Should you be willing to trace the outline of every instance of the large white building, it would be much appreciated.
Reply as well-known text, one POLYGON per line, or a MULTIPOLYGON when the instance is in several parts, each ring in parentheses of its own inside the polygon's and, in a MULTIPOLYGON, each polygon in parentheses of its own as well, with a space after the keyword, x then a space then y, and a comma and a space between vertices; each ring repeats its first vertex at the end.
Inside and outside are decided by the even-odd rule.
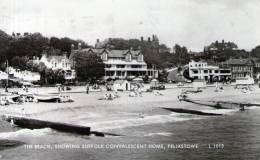
POLYGON ((66 70, 71 70, 71 65, 70 61, 65 54, 60 56, 58 56, 54 55, 56 56, 51 55, 53 56, 48 56, 45 54, 43 54, 39 61, 39 62, 43 62, 46 66, 48 68, 55 70, 61 69, 66 70))
POLYGON ((47 68, 50 69, 55 70, 59 70, 59 69, 64 71, 65 73, 65 79, 68 80, 72 80, 76 78, 76 74, 75 70, 72 69, 72 65, 70 60, 67 58, 66 54, 60 55, 62 56, 52 55, 42 54, 42 57, 40 59, 36 59, 35 58, 34 63, 40 63, 40 62, 44 63, 47 68))
POLYGON ((226 69, 220 68, 217 66, 208 65, 207 62, 201 62, 203 61, 198 62, 193 61, 189 62, 189 73, 190 77, 196 79, 200 79, 208 81, 220 80, 224 80, 228 78, 231 78, 231 69, 226 69))
POLYGON ((143 54, 138 50, 117 50, 103 49, 88 48, 84 49, 81 49, 72 51, 71 57, 76 52, 82 52, 86 54, 94 53, 100 56, 102 60, 105 65, 105 79, 111 78, 115 79, 116 78, 123 79, 127 78, 142 77, 146 75, 147 75, 151 78, 155 77, 156 79, 158 76, 158 71, 154 69, 148 69, 146 62, 144 60, 143 54))
POLYGON ((9 67, 9 76, 10 78, 14 78, 18 79, 22 81, 32 82, 36 82, 40 80, 40 74, 36 72, 26 71, 28 70, 23 71, 19 69, 16 69, 12 67, 9 67))

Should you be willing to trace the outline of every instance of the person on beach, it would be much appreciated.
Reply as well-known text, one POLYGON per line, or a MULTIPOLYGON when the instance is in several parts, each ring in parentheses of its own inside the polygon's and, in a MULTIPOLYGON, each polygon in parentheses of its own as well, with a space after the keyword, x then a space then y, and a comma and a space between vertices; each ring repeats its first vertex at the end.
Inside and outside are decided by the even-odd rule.
POLYGON ((58 86, 58 93, 61 94, 61 88, 62 87, 58 86))
POLYGON ((86 94, 89 94, 89 85, 86 85, 86 94))
POLYGON ((7 85, 5 85, 5 92, 8 92, 7 85))

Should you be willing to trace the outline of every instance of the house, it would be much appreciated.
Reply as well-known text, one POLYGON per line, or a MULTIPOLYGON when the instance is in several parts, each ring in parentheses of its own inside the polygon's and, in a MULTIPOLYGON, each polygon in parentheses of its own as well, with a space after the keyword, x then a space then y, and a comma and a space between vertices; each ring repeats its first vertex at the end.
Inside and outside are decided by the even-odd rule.
POLYGON ((64 79, 65 78, 68 81, 73 81, 76 77, 76 73, 74 69, 72 69, 72 65, 70 60, 67 56, 66 53, 62 54, 61 56, 60 51, 60 50, 53 49, 50 51, 48 51, 52 53, 47 53, 47 51, 43 51, 43 53, 40 59, 36 58, 35 60, 34 58, 34 63, 41 63, 41 62, 45 64, 45 66, 49 69, 55 70, 59 70, 59 69, 64 71, 65 75, 64 79))
POLYGON ((72 60, 71 63, 75 63, 73 61, 73 56, 80 52, 82 53, 89 54, 93 53, 99 55, 105 65, 105 75, 104 79, 112 78, 113 79, 122 79, 140 77, 147 75, 151 78, 157 78, 158 76, 158 71, 154 69, 149 69, 147 66, 146 62, 144 61, 144 57, 140 50, 131 50, 133 49, 125 50, 114 50, 103 48, 89 48, 81 49, 79 46, 79 49, 75 50, 72 51, 70 58, 72 60))
POLYGON ((248 76, 253 77, 254 72, 253 68, 254 70, 254 62, 250 59, 230 59, 225 62, 221 64, 223 65, 221 66, 226 67, 231 69, 232 77, 231 75, 232 79, 236 79, 241 78, 248 76))
POLYGON ((113 89, 116 91, 127 91, 131 89, 131 83, 129 81, 125 80, 116 80, 113 85, 113 89))
POLYGON ((200 61, 198 62, 193 61, 189 62, 189 76, 194 79, 200 79, 208 81, 216 81, 216 80, 220 81, 225 80, 229 78, 231 78, 231 70, 229 69, 220 68, 219 66, 212 65, 208 65, 208 63, 206 62, 200 61))
POLYGON ((48 56, 47 54, 43 54, 39 61, 44 63, 48 69, 49 68, 55 70, 61 69, 66 70, 71 70, 71 65, 70 61, 67 57, 66 54, 60 55, 62 56, 54 55, 50 55, 48 56))

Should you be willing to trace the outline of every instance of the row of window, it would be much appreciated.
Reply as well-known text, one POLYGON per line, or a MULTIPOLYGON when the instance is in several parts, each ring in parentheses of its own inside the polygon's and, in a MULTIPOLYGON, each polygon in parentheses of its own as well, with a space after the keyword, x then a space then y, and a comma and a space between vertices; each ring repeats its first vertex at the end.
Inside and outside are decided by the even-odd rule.
MULTIPOLYGON (((197 64, 195 63, 194 67, 206 67, 208 65, 203 63, 201 64, 197 64)), ((191 67, 193 67, 192 63, 190 66, 191 67)))
MULTIPOLYGON (((203 73, 230 73, 230 70, 203 70, 203 73)), ((198 74, 198 70, 193 70, 194 75, 195 74, 198 74)), ((201 72, 200 71, 200 73, 201 73, 201 72)))
MULTIPOLYGON (((130 68, 142 68, 142 65, 130 65, 130 68)), ((116 68, 126 68, 126 65, 116 65, 116 68)), ((113 66, 109 64, 108 65, 107 63, 106 68, 110 68, 113 66)))
POLYGON ((235 66, 231 68, 233 69, 231 70, 236 71, 251 71, 253 68, 249 66, 235 66))
MULTIPOLYGON (((69 67, 70 63, 62 63, 62 67, 65 68, 69 67)), ((52 67, 57 67, 58 65, 57 64, 59 63, 53 62, 52 63, 52 67)))
MULTIPOLYGON (((143 56, 141 55, 137 57, 132 57, 132 56, 128 54, 126 57, 117 57, 109 58, 109 59, 118 60, 122 60, 129 61, 136 60, 140 62, 144 61, 143 60, 143 56)), ((105 54, 101 56, 101 59, 104 60, 108 60, 108 59, 107 55, 105 54)))

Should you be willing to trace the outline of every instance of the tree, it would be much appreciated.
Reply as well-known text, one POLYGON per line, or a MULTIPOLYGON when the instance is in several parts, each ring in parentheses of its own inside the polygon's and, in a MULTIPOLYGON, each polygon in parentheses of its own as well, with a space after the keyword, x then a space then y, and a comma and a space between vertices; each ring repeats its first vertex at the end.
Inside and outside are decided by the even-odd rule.
POLYGON ((187 64, 190 60, 187 48, 184 46, 183 47, 177 44, 174 46, 175 52, 175 60, 176 64, 182 65, 187 64))
POLYGON ((29 60, 29 58, 25 56, 21 57, 16 56, 12 58, 11 62, 11 66, 14 66, 12 67, 16 68, 23 70, 26 70, 27 68, 27 63, 29 60))
POLYGON ((168 72, 165 70, 161 71, 163 72, 159 72, 158 79, 160 82, 167 82, 167 80, 168 72))
POLYGON ((104 76, 105 70, 104 71, 105 66, 101 58, 95 54, 91 54, 79 53, 75 58, 75 69, 77 73, 77 75, 80 80, 89 81, 94 81, 104 76))

